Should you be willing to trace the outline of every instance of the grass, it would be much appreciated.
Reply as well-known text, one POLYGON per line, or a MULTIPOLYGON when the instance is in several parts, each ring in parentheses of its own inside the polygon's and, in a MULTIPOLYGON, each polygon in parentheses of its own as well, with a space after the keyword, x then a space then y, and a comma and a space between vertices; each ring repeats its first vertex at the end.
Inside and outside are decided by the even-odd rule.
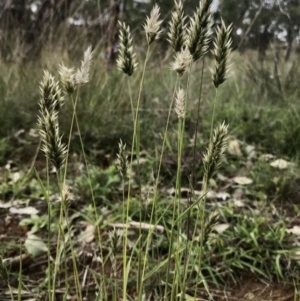
MULTIPOLYGON (((299 298, 299 271, 297 239, 298 213, 297 193, 299 186, 298 145, 298 109, 296 85, 288 81, 296 70, 282 64, 280 79, 283 84, 279 94, 277 86, 269 84, 272 62, 265 66, 243 64, 244 69, 240 68, 242 59, 238 53, 233 53, 231 75, 223 85, 227 61, 218 59, 218 66, 225 61, 225 68, 214 69, 214 57, 206 56, 202 79, 202 64, 179 53, 178 61, 184 57, 188 64, 173 64, 173 70, 169 70, 173 55, 170 49, 170 60, 161 67, 154 58, 157 50, 155 38, 159 33, 159 10, 157 6, 145 25, 147 44, 144 50, 136 56, 140 64, 137 68, 131 47, 130 30, 123 25, 124 50, 117 64, 127 76, 114 68, 108 72, 103 69, 103 61, 95 49, 92 55, 87 49, 82 64, 56 55, 51 62, 49 53, 31 65, 3 65, 1 85, 3 108, 1 122, 1 133, 6 139, 1 140, 1 194, 0 211, 2 218, 0 222, 1 247, 0 274, 1 278, 0 297, 18 301, 27 296, 40 300, 66 300, 71 297, 81 300, 185 299, 213 298, 217 300, 221 293, 229 296, 230 290, 238 284, 246 286, 243 275, 253 275, 252 287, 242 296, 233 291, 232 298, 269 299, 256 292, 256 279, 266 283, 279 283, 287 287, 281 289, 282 294, 291 294, 294 301, 299 298), (62 100, 57 89, 66 89, 66 82, 57 83, 59 67, 62 59, 67 66, 77 66, 71 74, 78 72, 72 93, 64 95, 64 104, 58 111, 57 102, 62 100), (50 83, 44 78, 40 86, 42 91, 51 90, 50 104, 43 109, 45 98, 39 95, 38 83, 45 67, 56 76, 50 83), (37 132, 41 131, 47 159, 40 152, 35 161, 34 154, 39 145, 37 132), (35 126, 37 113, 41 117, 39 129, 35 126), (200 119, 197 121, 197 108, 200 100, 200 119), (281 166, 274 164, 277 159, 284 160, 281 166), (214 70, 214 84, 208 66, 214 70), (225 125, 219 126, 224 120, 229 126, 229 134, 225 125), (27 169, 34 160, 35 169, 27 169), (180 86, 185 93, 177 93, 180 86), (199 131, 195 140, 195 128, 199 131), (184 65, 186 70, 177 69, 184 65), (55 132, 58 126, 61 134, 55 132), (42 108, 39 113, 39 100, 42 108)), ((193 50, 191 40, 189 49, 196 52, 193 58, 202 59, 205 52, 205 36, 209 30, 205 29, 203 42, 193 50)), ((188 33, 199 30, 196 20, 190 25, 188 33)), ((221 46, 216 44, 215 57, 222 56, 221 46)), ((209 18, 203 5, 196 12, 209 18)), ((225 26, 219 32, 220 37, 231 31, 225 26)), ((179 29, 182 24, 177 19, 172 15, 179 29)), ((180 4, 176 9, 181 17, 180 4)), ((253 56, 248 53, 250 63, 253 56)), ((177 37, 169 34, 171 40, 177 37)))

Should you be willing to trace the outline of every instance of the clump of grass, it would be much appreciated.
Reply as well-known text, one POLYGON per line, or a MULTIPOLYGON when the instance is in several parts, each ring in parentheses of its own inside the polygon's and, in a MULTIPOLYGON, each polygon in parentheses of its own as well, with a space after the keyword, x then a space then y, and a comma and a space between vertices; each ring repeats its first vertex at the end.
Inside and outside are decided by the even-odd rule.
MULTIPOLYGON (((110 275, 113 279, 113 300, 119 300, 119 283, 116 276, 122 274, 122 299, 126 300, 130 274, 136 269, 136 292, 139 300, 143 299, 147 281, 163 267, 166 271, 165 280, 164 298, 170 295, 172 300, 179 296, 184 301, 185 286, 194 269, 189 267, 196 260, 200 261, 199 270, 201 275, 203 248, 208 241, 214 225, 218 222, 218 213, 213 213, 205 217, 205 202, 208 182, 216 173, 222 162, 228 133, 228 126, 224 123, 216 129, 210 140, 208 151, 204 158, 204 185, 203 194, 198 200, 192 192, 193 203, 184 211, 181 204, 181 167, 185 119, 187 111, 188 87, 190 79, 190 68, 192 63, 202 57, 207 52, 211 23, 210 1, 204 0, 200 4, 186 32, 182 2, 175 2, 175 10, 172 15, 168 37, 171 44, 176 53, 171 69, 177 73, 177 78, 166 124, 163 143, 158 170, 156 175, 152 207, 148 213, 149 226, 144 223, 143 203, 139 204, 139 222, 132 221, 129 212, 133 187, 133 154, 135 149, 137 164, 138 189, 137 198, 142 203, 142 197, 140 177, 140 114, 141 98, 147 65, 150 55, 149 49, 153 42, 162 36, 159 6, 155 5, 145 23, 144 28, 148 45, 141 77, 136 104, 134 108, 129 79, 137 68, 137 63, 133 49, 133 42, 129 27, 124 23, 120 23, 120 45, 117 66, 127 77, 133 118, 133 132, 130 161, 127 160, 126 145, 120 139, 117 168, 120 173, 123 183, 123 204, 122 220, 124 228, 122 232, 114 230, 109 234, 109 254, 112 267, 110 275), (150 252, 156 229, 165 229, 159 223, 165 219, 166 212, 156 211, 158 198, 158 184, 160 180, 160 168, 164 151, 164 147, 168 131, 169 118, 175 102, 175 112, 178 118, 178 141, 177 145, 178 163, 175 187, 176 193, 171 205, 171 228, 167 229, 166 238, 168 242, 168 253, 159 268, 150 266, 151 259, 150 252), (189 233, 184 227, 189 211, 200 203, 201 217, 200 221, 201 231, 200 236, 198 230, 198 219, 193 234, 190 238, 189 233), (133 225, 138 228, 138 240, 129 247, 129 228, 133 225), (118 252, 122 245, 122 272, 118 274, 117 259, 118 252), (187 89, 178 88, 181 79, 188 72, 187 89), (194 252, 188 253, 200 241, 200 253, 195 257, 194 252), (128 178, 128 195, 126 200, 125 193, 125 182, 128 178), (145 229, 149 232, 145 235, 142 233, 145 229), (185 239, 183 233, 188 233, 185 239), (184 272, 182 277, 182 268, 184 272)), ((58 71, 61 77, 61 83, 66 93, 71 97, 73 105, 73 114, 70 128, 68 145, 64 146, 58 133, 57 103, 60 99, 60 90, 54 88, 52 103, 48 105, 50 112, 46 109, 39 120, 43 141, 47 148, 46 157, 55 165, 58 171, 65 163, 65 173, 63 178, 58 178, 62 201, 62 207, 59 223, 63 223, 63 213, 70 232, 70 227, 66 210, 71 197, 66 181, 66 174, 73 124, 75 120, 80 134, 79 126, 76 114, 76 108, 78 97, 78 91, 81 85, 88 83, 93 53, 91 47, 87 47, 80 67, 76 72, 74 68, 68 68, 61 64, 58 71), (75 100, 72 98, 77 91, 75 100)), ((218 81, 225 81, 225 75, 220 75, 226 66, 230 43, 226 42, 225 60, 223 50, 219 52, 217 61, 222 67, 218 68, 218 81)), ((71 250, 75 277, 76 293, 81 301, 82 297, 75 254, 71 243, 71 250)), ((59 257, 55 262, 54 276, 52 282, 52 290, 55 291, 59 257)), ((101 287, 107 287, 110 282, 103 278, 101 287)), ((60 237, 66 238, 62 231, 58 236, 58 245, 60 237)), ((102 239, 99 234, 99 247, 101 250, 102 239)), ((60 86, 51 77, 54 87, 60 86)), ((220 49, 220 40, 225 40, 220 38, 217 44, 220 49)), ((83 155, 85 149, 81 140, 83 155)), ((97 210, 95 202, 93 210, 97 210)), ((201 283, 198 278, 195 283, 201 283)), ((102 268, 104 274, 104 262, 102 268)))

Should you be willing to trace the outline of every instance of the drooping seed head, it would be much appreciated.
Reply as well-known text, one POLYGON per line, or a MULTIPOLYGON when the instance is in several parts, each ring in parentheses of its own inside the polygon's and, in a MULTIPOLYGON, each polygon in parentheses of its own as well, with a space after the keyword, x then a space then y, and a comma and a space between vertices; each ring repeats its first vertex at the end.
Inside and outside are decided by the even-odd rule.
POLYGON ((159 38, 159 37, 162 32, 160 29, 160 26, 162 22, 162 20, 159 20, 160 14, 160 9, 158 5, 156 3, 155 5, 151 11, 150 16, 149 18, 147 15, 146 22, 143 26, 146 34, 147 42, 148 40, 148 45, 151 45, 155 40, 159 38))
POLYGON ((171 64, 171 69, 177 72, 179 76, 181 76, 186 72, 187 68, 190 64, 192 61, 192 57, 190 53, 188 48, 182 48, 180 52, 176 52, 174 60, 171 64))
POLYGON ((174 0, 175 9, 172 13, 171 20, 169 21, 169 25, 168 40, 175 51, 178 52, 184 47, 185 41, 185 24, 186 16, 184 16, 183 7, 181 0, 178 1, 174 0))
POLYGON ((179 119, 183 119, 185 116, 185 91, 183 89, 179 88, 176 95, 175 104, 175 111, 179 119))
POLYGON ((187 29, 187 47, 189 48, 190 52, 193 57, 193 61, 196 61, 202 57, 206 53, 208 49, 209 37, 212 24, 211 17, 211 5, 213 0, 202 0, 199 5, 199 6, 194 14, 193 18, 190 18, 190 23, 187 29))
POLYGON ((214 84, 216 88, 220 85, 226 80, 230 67, 228 64, 229 57, 231 50, 232 40, 230 36, 232 29, 232 23, 227 28, 223 20, 221 22, 221 26, 218 26, 216 33, 216 37, 214 43, 214 48, 212 52, 215 58, 215 67, 212 73, 212 77, 214 84))
POLYGON ((74 68, 70 68, 66 67, 63 63, 59 65, 59 71, 61 82, 67 94, 72 95, 74 92, 76 88, 76 86, 74 68))
POLYGON ((135 53, 133 53, 133 45, 129 26, 126 26, 126 24, 121 22, 119 22, 120 26, 119 41, 120 42, 119 53, 117 61, 117 68, 122 71, 129 76, 131 76, 136 69, 138 64, 137 64, 135 56, 135 53))
POLYGON ((228 125, 227 125, 223 122, 220 126, 215 129, 213 137, 209 145, 208 149, 206 153, 203 157, 204 171, 204 177, 208 180, 209 180, 216 174, 219 169, 224 158, 224 153, 226 149, 228 136, 228 125))
POLYGON ((79 68, 78 69, 75 75, 75 80, 77 84, 85 84, 89 82, 89 73, 93 56, 92 48, 90 45, 85 51, 83 60, 81 62, 81 67, 79 68))

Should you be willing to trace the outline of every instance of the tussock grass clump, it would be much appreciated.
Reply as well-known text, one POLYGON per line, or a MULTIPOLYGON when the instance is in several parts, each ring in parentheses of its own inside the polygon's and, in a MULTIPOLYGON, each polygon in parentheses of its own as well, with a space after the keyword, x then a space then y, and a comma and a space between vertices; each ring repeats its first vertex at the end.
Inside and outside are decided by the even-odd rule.
MULTIPOLYGON (((150 56, 150 45, 162 35, 159 5, 155 5, 144 25, 148 46, 140 82, 140 86, 135 108, 130 86, 129 78, 137 68, 137 63, 133 48, 133 42, 129 28, 124 22, 119 22, 120 28, 119 38, 120 42, 119 53, 116 65, 127 77, 133 121, 133 132, 130 161, 127 160, 126 145, 120 140, 117 158, 117 168, 120 173, 123 183, 122 188, 123 211, 122 215, 123 231, 113 229, 109 234, 108 244, 111 267, 110 275, 113 279, 113 299, 118 301, 120 285, 117 280, 118 275, 123 275, 122 284, 122 297, 124 301, 130 284, 129 275, 136 269, 136 293, 139 300, 143 299, 146 284, 149 278, 156 275, 156 269, 152 265, 153 259, 150 253, 156 230, 165 231, 160 222, 164 221, 166 213, 158 211, 158 184, 160 180, 160 172, 168 131, 169 119, 175 103, 175 112, 178 118, 178 142, 177 146, 178 164, 175 187, 177 192, 172 202, 172 215, 171 229, 166 229, 166 238, 169 242, 167 255, 163 260, 158 270, 162 268, 166 269, 165 280, 164 297, 170 296, 172 300, 180 293, 182 300, 185 293, 185 286, 194 270, 191 265, 196 260, 200 260, 199 268, 201 272, 203 251, 213 227, 218 221, 218 213, 213 213, 206 217, 205 210, 205 200, 209 181, 216 173, 221 164, 224 153, 228 128, 224 123, 216 129, 214 135, 210 140, 208 151, 203 160, 205 175, 203 195, 198 199, 193 193, 194 189, 191 185, 191 201, 187 209, 183 210, 181 206, 181 173, 185 118, 186 118, 191 66, 193 62, 204 56, 207 51, 211 24, 211 1, 203 0, 200 4, 187 30, 181 1, 175 3, 175 10, 172 15, 169 27, 168 39, 176 53, 170 68, 177 73, 177 78, 166 124, 158 169, 156 173, 155 184, 152 203, 147 218, 149 225, 144 223, 144 210, 142 204, 139 208, 139 221, 131 221, 130 212, 133 191, 141 200, 142 194, 140 155, 141 150, 140 139, 140 115, 141 97, 146 71, 146 65, 150 56), (190 236, 189 214, 191 209, 200 203, 201 220, 197 218, 192 236, 190 236), (139 237, 135 243, 131 242, 129 238, 129 228, 133 226, 138 229, 139 237), (178 88, 184 73, 188 73, 186 88, 178 88), (198 245, 200 239, 201 253, 196 255, 188 250, 193 250, 195 241, 198 245), (117 258, 120 250, 123 264, 119 266, 117 258), (137 192, 133 177, 135 168, 137 176, 137 192), (133 167, 133 154, 135 150, 137 164, 133 167), (128 179, 127 197, 125 192, 125 179, 128 179), (182 237, 183 233, 191 239, 191 243, 182 237), (134 248, 128 249, 129 242, 134 244, 134 248), (199 223, 201 230, 200 235, 198 229, 199 223), (142 234, 146 228, 148 233, 142 234), (188 229, 183 228, 187 223, 188 229), (174 259, 176 264, 171 264, 174 259), (182 268, 184 272, 182 278, 182 268)), ((44 144, 43 148, 49 161, 53 163, 58 171, 66 161, 65 173, 63 178, 58 176, 58 182, 63 200, 60 213, 60 223, 65 217, 68 221, 67 208, 72 197, 66 182, 66 174, 73 124, 75 120, 81 138, 76 112, 78 93, 74 101, 73 94, 84 84, 88 83, 93 53, 91 47, 87 47, 81 65, 76 72, 74 68, 67 68, 63 63, 59 65, 58 72, 61 78, 61 83, 65 91, 71 98, 73 106, 73 114, 70 129, 68 147, 61 142, 58 130, 58 103, 63 102, 58 83, 46 72, 41 89, 43 95, 48 94, 46 105, 42 96, 41 109, 41 115, 39 121, 42 140, 44 144)), ((81 301, 81 290, 73 248, 71 248, 77 294, 81 301)), ((230 43, 226 42, 226 57, 222 57, 223 53, 217 55, 217 62, 226 70, 227 56, 230 51, 227 47, 230 43)), ((58 265, 59 260, 58 256, 55 260, 54 276, 52 286, 54 291, 59 270, 58 265)), ((63 241, 59 242, 65 235, 60 229, 57 244, 65 245, 63 241)), ((94 209, 97 210, 92 186, 90 186, 94 209)), ((98 241, 101 254, 103 241, 99 233, 98 241)), ((199 273, 195 284, 198 285, 204 280, 199 273)), ((103 278, 101 287, 107 286, 110 282, 103 278)), ((84 155, 88 176, 89 172, 88 164, 84 155)), ((230 33, 228 29, 226 39, 227 42, 230 33)), ((85 149, 81 140, 83 155, 85 149)), ((223 81, 226 77, 218 75, 223 81)), ((104 272, 104 263, 101 270, 104 272)), ((51 209, 48 216, 51 217, 51 209)))
MULTIPOLYGON (((194 179, 194 164, 190 167, 190 175, 187 201, 183 196, 182 182, 183 152, 187 138, 185 129, 186 117, 191 114, 189 104, 192 88, 191 74, 192 66, 197 60, 202 59, 204 72, 204 58, 209 49, 210 34, 212 33, 211 0, 202 0, 187 27, 182 1, 175 1, 175 9, 171 16, 167 38, 175 53, 171 68, 175 82, 162 138, 162 148, 155 148, 159 159, 153 167, 149 182, 143 183, 143 162, 141 155, 144 150, 141 141, 141 116, 140 112, 144 105, 142 98, 148 73, 147 64, 151 58, 153 42, 164 36, 161 30, 160 9, 158 5, 154 6, 144 25, 147 47, 143 64, 138 65, 130 29, 124 22, 119 22, 119 50, 116 67, 125 74, 128 87, 128 101, 131 105, 133 133, 131 142, 119 140, 116 166, 111 171, 114 177, 113 183, 118 182, 118 188, 110 194, 112 198, 105 203, 109 208, 99 207, 95 200, 101 200, 103 188, 99 182, 94 187, 90 176, 94 173, 86 157, 76 109, 82 87, 90 81, 90 71, 94 55, 91 46, 86 49, 79 68, 68 68, 61 62, 57 71, 60 76, 60 84, 49 72, 45 71, 41 87, 40 111, 38 121, 43 150, 47 158, 56 168, 60 204, 59 217, 54 214, 47 190, 40 179, 48 205, 48 235, 52 235, 50 221, 58 219, 55 252, 48 252, 48 300, 55 301, 55 291, 63 281, 67 285, 73 284, 77 299, 82 301, 85 282, 81 279, 80 266, 76 250, 77 242, 72 241, 73 232, 70 215, 70 204, 75 198, 67 181, 69 164, 68 159, 74 123, 76 124, 88 180, 85 189, 90 189, 90 193, 85 194, 90 201, 89 208, 81 216, 90 214, 94 217, 89 218, 89 227, 93 229, 90 237, 82 239, 85 244, 94 242, 98 270, 92 276, 102 294, 102 300, 129 300, 129 292, 133 291, 137 300, 145 300, 150 286, 157 288, 157 300, 185 300, 189 298, 198 298, 198 288, 203 285, 210 296, 209 284, 205 272, 210 268, 207 264, 211 257, 210 251, 218 244, 218 235, 214 240, 210 239, 212 232, 221 219, 219 210, 207 211, 207 195, 210 189, 210 183, 218 172, 224 160, 227 143, 229 125, 225 122, 215 128, 214 118, 219 86, 224 83, 228 75, 232 25, 226 27, 223 21, 217 29, 212 51, 215 63, 210 84, 215 86, 214 110, 211 119, 207 152, 202 157, 202 163, 203 180, 201 184, 194 179), (165 198, 165 191, 160 191, 161 169, 167 143, 177 155, 176 176, 170 184, 175 192, 171 197, 165 198), (63 101, 60 85, 71 102, 73 109, 68 141, 65 146, 59 133, 58 115, 63 101), (62 276, 61 263, 68 260, 70 254, 73 276, 71 281, 66 273, 62 276), (139 65, 142 69, 138 86, 134 80, 134 74, 139 65), (177 127, 169 129, 169 122, 173 113, 177 127), (169 139, 170 133, 175 133, 175 142, 169 139), (131 90, 133 85, 138 87, 136 95, 131 90), (145 187, 151 182, 152 188, 145 192, 145 187), (126 144, 130 146, 130 153, 126 153, 126 144), (64 165, 64 174, 60 172, 64 165)), ((202 78, 201 76, 199 93, 198 116, 202 94, 202 78)), ((85 269, 84 281, 90 268, 85 269)), ((193 144, 196 153, 196 137, 193 144)), ((52 247, 48 239, 48 251, 52 247)), ((211 272, 212 280, 217 273, 211 272)))
MULTIPOLYGON (((209 123, 198 127, 202 107, 200 101, 207 92, 202 87, 212 31, 211 0, 202 0, 187 25, 182 2, 174 1, 175 8, 172 13, 168 31, 165 38, 161 26, 160 6, 154 6, 144 25, 146 49, 140 54, 144 62, 138 64, 130 28, 123 22, 119 21, 119 50, 116 66, 123 74, 124 81, 117 81, 121 97, 130 103, 132 116, 132 137, 120 137, 115 141, 114 149, 118 148, 116 164, 104 169, 90 165, 86 153, 77 112, 84 90, 84 86, 93 81, 91 69, 95 55, 90 45, 85 51, 79 68, 67 67, 62 63, 56 68, 61 82, 56 81, 53 75, 45 71, 40 87, 40 95, 38 122, 43 151, 47 159, 47 185, 37 176, 48 206, 47 227, 48 233, 46 283, 48 301, 55 301, 58 289, 65 288, 65 299, 70 294, 79 301, 85 300, 85 291, 91 297, 90 287, 96 290, 101 300, 145 300, 155 296, 155 300, 196 300, 200 298, 199 289, 204 287, 211 300, 210 282, 217 286, 228 270, 234 281, 233 271, 235 267, 229 256, 238 256, 238 266, 252 270, 259 269, 252 257, 267 254, 267 250, 259 245, 255 239, 262 241, 262 235, 244 216, 244 227, 227 225, 228 232, 216 234, 217 225, 235 214, 231 208, 225 213, 212 203, 208 204, 210 188, 221 180, 216 177, 225 159, 231 119, 215 127, 216 103, 224 101, 223 95, 218 95, 220 87, 228 78, 232 25, 226 26, 223 20, 217 29, 212 51, 214 67, 208 77, 207 89, 214 91, 213 110, 209 123), (157 147, 152 139, 148 139, 149 150, 141 141, 144 135, 142 125, 148 108, 143 100, 149 89, 147 82, 150 70, 146 67, 152 56, 153 42, 163 38, 167 39, 174 54, 173 61, 168 63, 172 72, 168 84, 173 96, 163 95, 169 101, 167 118, 159 121, 164 124, 163 134, 156 133, 163 145, 157 147), (76 203, 79 198, 73 192, 69 158, 74 127, 80 143, 85 172, 81 168, 75 182, 81 197, 88 205, 77 210, 76 203), (72 107, 68 141, 65 145, 59 130, 59 118, 65 98, 69 99, 72 107), (174 176, 165 184, 161 171, 167 149, 175 155, 174 176), (196 88, 199 92, 196 128, 189 130, 194 132, 194 139, 189 140, 186 129, 187 121, 194 111, 193 92, 196 88), (48 161, 56 168, 58 194, 52 197, 59 202, 61 207, 57 211, 50 197, 50 172, 48 161), (244 258, 244 246, 235 247, 235 234, 245 238, 246 245, 257 244, 251 252, 250 264, 244 258), (209 145, 203 155, 197 146, 197 133, 200 127, 203 132, 211 132, 206 142, 202 136, 201 146, 209 145), (201 75, 196 85, 191 78, 192 67, 200 58, 202 62, 201 75), (189 146, 193 148, 192 164, 184 165, 184 153, 187 141, 192 141, 189 146), (148 152, 157 154, 157 160, 145 163, 149 159, 148 152), (73 226, 73 222, 80 218, 80 230, 73 226), (82 262, 86 247, 89 260, 82 262), (184 179, 183 168, 188 169, 188 179, 184 179), (189 184, 188 188, 183 186, 184 180, 189 184), (166 193, 171 186, 174 193, 166 193), (121 87, 125 81, 126 88, 121 87), (202 181, 196 178, 201 175, 202 181), (167 190, 162 184, 168 185, 167 190)), ((276 250, 272 256, 272 261, 276 261, 278 275, 282 275, 280 266, 281 260, 279 244, 275 244, 276 250)), ((274 241, 278 235, 283 239, 285 231, 278 226, 271 229, 270 234, 275 228, 276 234, 270 236, 274 241)), ((8 285, 8 281, 0 259, 0 274, 8 285)), ((98 116, 116 114, 113 109, 105 113, 101 109, 98 116)), ((98 110, 97 95, 92 110, 98 110)), ((111 91, 111 86, 99 88, 99 95, 106 88, 111 91)), ((155 125, 158 121, 153 117, 150 122, 155 125)), ((264 219, 262 228, 266 229, 267 223, 264 219)), ((113 70, 107 77, 116 75, 113 70)), ((157 85, 162 84, 159 79, 155 81, 157 85)), ((155 101, 150 107, 155 110, 155 101)), ((155 89, 151 89, 151 93, 155 94, 155 89)))

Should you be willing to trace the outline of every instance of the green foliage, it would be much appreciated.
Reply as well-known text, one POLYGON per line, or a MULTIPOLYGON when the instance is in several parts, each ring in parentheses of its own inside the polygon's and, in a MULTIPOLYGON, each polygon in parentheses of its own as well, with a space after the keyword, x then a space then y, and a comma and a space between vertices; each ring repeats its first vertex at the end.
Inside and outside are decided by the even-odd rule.
POLYGON ((91 187, 87 175, 83 173, 75 179, 75 184, 76 190, 84 203, 91 203, 92 199, 91 188, 92 187, 95 200, 96 204, 99 205, 104 203, 107 204, 113 204, 114 200, 114 195, 120 184, 121 183, 118 171, 114 165, 112 165, 106 169, 103 169, 96 166, 89 167, 89 176, 91 180, 91 187))

